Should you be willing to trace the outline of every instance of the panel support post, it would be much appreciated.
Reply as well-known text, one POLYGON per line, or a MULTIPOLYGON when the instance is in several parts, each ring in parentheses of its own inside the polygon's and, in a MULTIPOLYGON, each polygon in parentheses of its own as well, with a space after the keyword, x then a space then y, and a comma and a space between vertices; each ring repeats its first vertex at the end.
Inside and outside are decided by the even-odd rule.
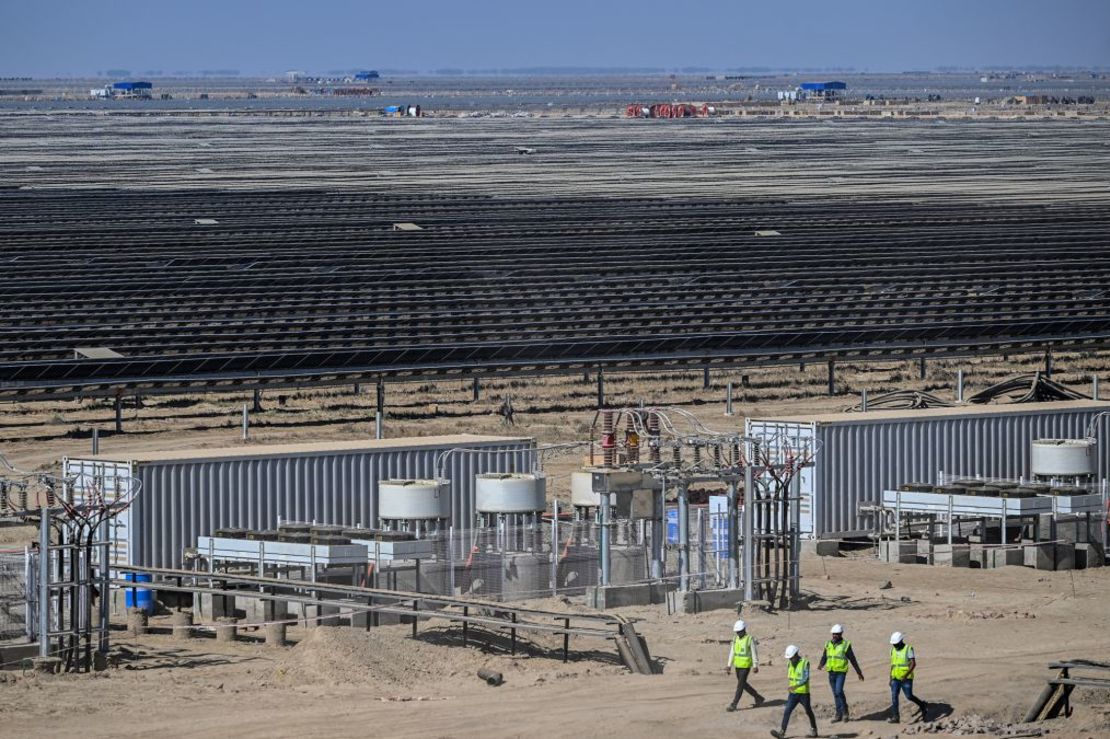
POLYGON ((121 395, 117 393, 114 400, 115 428, 116 433, 122 433, 123 429, 122 408, 122 399, 121 395))
POLYGON ((384 381, 380 376, 377 381, 376 390, 375 434, 375 439, 384 439, 384 434, 383 424, 384 416, 385 390, 384 381))
POLYGON ((259 413, 263 411, 261 403, 262 394, 261 390, 257 388, 253 390, 252 399, 252 412, 259 413))
POLYGON ((1046 378, 1051 378, 1053 373, 1053 357, 1051 348, 1046 349, 1044 361, 1044 373, 1046 378))
POLYGON ((472 396, 473 402, 478 402, 480 399, 481 388, 480 381, 479 377, 475 376, 472 381, 472 396))
POLYGON ((710 369, 707 365, 703 370, 703 390, 707 390, 710 389, 711 385, 710 369))
POLYGON ((737 483, 733 481, 728 484, 727 500, 728 510, 726 523, 727 529, 728 585, 729 589, 737 589, 739 581, 739 567, 738 548, 739 538, 737 510, 737 483))
POLYGON ((597 371, 597 408, 604 408, 606 404, 605 396, 604 373, 600 366, 597 371))
POLYGON ((678 505, 679 567, 679 590, 687 592, 690 588, 689 578, 690 572, 690 551, 688 494, 685 484, 679 486, 678 505))
POLYGON ((755 507, 754 503, 752 467, 745 466, 744 477, 743 523, 742 542, 743 547, 741 561, 743 577, 743 596, 745 601, 750 601, 754 599, 754 559, 755 555, 754 524, 755 507))
POLYGON ((831 396, 835 395, 835 363, 833 360, 829 360, 827 365, 828 375, 828 395, 831 396))

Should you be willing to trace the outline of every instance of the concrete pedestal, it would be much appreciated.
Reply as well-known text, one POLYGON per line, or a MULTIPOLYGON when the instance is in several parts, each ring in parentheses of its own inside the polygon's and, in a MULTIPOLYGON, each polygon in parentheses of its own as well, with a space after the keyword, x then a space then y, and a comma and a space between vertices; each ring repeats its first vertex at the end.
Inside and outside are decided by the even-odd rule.
POLYGON ((1105 556, 1100 544, 1094 543, 1080 543, 1075 545, 1075 569, 1085 569, 1104 566, 1105 556))
POLYGON ((821 556, 834 557, 839 556, 839 544, 837 541, 816 539, 803 539, 800 543, 800 550, 802 555, 821 556))
POLYGON ((127 616, 127 630, 130 635, 137 636, 146 634, 148 630, 148 615, 145 610, 138 608, 129 608, 127 616))
POLYGON ((193 620, 193 614, 189 611, 176 611, 171 614, 171 622, 172 634, 175 639, 190 639, 194 637, 193 620))
POLYGON ((282 647, 287 644, 286 637, 286 623, 270 623, 265 626, 265 645, 272 647, 282 647))
POLYGON ((231 617, 221 617, 216 619, 215 631, 216 637, 216 641, 225 643, 234 642, 237 637, 237 627, 238 619, 231 617))

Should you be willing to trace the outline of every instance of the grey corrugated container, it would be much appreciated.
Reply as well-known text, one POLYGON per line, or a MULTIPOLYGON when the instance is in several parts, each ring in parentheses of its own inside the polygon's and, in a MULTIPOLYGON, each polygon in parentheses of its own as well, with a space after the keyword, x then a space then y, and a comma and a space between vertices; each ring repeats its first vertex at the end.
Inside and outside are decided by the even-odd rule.
MULTIPOLYGON (((896 411, 828 414, 770 419, 747 419, 747 432, 776 427, 814 437, 819 448, 814 468, 806 474, 802 489, 811 494, 809 527, 803 520, 803 528, 822 538, 861 533, 870 529, 868 520, 858 515, 859 504, 878 500, 882 492, 908 482, 934 482, 941 471, 949 475, 1015 478, 1029 475, 1032 440, 1043 438, 1081 438, 1096 415, 1110 411, 1110 402, 1074 401, 896 411)), ((1102 416, 1096 425, 1098 478, 1110 478, 1110 416, 1102 416)))
POLYGON ((64 475, 86 481, 98 478, 110 487, 115 476, 130 476, 141 482, 140 492, 129 510, 117 520, 115 562, 158 567, 180 567, 183 548, 195 546, 197 535, 209 535, 217 528, 274 529, 280 519, 369 527, 376 525, 379 480, 436 477, 436 457, 450 449, 479 449, 479 453, 457 453, 446 456, 442 474, 451 481, 452 526, 466 528, 474 526, 474 478, 477 473, 531 471, 534 445, 533 439, 464 435, 454 436, 192 450, 64 459, 64 475))

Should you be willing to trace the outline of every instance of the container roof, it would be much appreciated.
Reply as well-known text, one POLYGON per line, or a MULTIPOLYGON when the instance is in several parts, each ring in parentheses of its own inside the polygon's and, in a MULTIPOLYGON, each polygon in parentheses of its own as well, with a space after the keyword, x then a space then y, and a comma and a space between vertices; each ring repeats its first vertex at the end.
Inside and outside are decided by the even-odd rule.
POLYGON ((991 405, 981 405, 920 409, 905 409, 878 411, 823 413, 794 416, 752 417, 754 421, 781 421, 793 423, 809 423, 828 424, 921 421, 947 417, 973 417, 1083 411, 1110 411, 1110 401, 1081 400, 1034 403, 1018 403, 991 405))
POLYGON ((145 451, 92 456, 75 455, 70 459, 111 462, 168 463, 188 461, 243 459, 267 457, 320 456, 355 453, 365 451, 386 451, 408 449, 481 447, 514 444, 532 444, 535 440, 528 437, 506 437, 466 434, 400 438, 376 440, 334 441, 292 444, 223 447, 145 451))

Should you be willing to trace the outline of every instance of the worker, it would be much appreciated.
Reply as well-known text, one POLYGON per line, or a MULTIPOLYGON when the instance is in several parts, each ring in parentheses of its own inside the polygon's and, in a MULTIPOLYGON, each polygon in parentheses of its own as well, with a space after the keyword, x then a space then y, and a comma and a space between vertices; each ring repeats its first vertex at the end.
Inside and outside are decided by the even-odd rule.
POLYGON ((755 706, 761 705, 765 700, 763 696, 748 683, 749 673, 758 673, 758 658, 756 640, 747 632, 745 620, 737 620, 734 624, 734 634, 725 671, 730 673, 734 668, 737 681, 737 686, 733 700, 725 710, 732 713, 737 710, 739 701, 745 691, 751 694, 755 700, 755 706))
POLYGON ((929 704, 913 695, 913 683, 916 665, 915 653, 913 647, 905 643, 904 636, 901 632, 893 632, 890 638, 891 649, 890 654, 891 667, 890 672, 891 700, 891 715, 887 721, 891 723, 900 723, 899 692, 903 693, 907 699, 915 704, 920 711, 920 720, 926 721, 929 704))
POLYGON ((817 737, 818 733, 815 715, 812 708, 809 688, 810 672, 809 661, 800 655, 798 646, 791 645, 786 648, 784 656, 788 661, 787 667, 789 690, 783 716, 780 730, 771 730, 771 734, 777 739, 785 739, 786 732, 791 714, 797 705, 802 705, 808 717, 811 729, 808 737, 817 737))
POLYGON ((844 690, 844 685, 849 665, 854 669, 860 681, 864 681, 864 676, 854 654, 851 643, 843 637, 844 630, 842 624, 834 624, 830 630, 830 640, 825 643, 824 650, 817 669, 828 669, 829 682, 833 694, 836 712, 833 723, 849 720, 849 709, 844 690))

